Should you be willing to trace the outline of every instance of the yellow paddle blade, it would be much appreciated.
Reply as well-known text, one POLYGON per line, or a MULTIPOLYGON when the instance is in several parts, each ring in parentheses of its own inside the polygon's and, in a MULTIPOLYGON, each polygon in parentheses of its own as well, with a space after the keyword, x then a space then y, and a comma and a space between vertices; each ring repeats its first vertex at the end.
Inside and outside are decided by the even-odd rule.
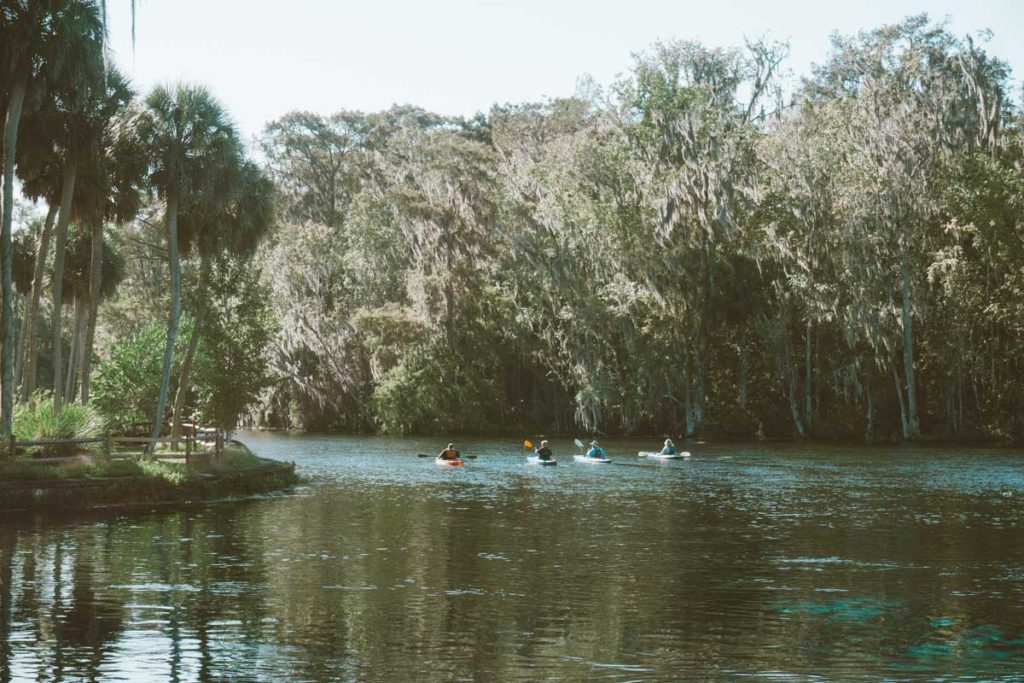
POLYGON ((525 448, 533 448, 533 446, 532 442, 528 440, 524 440, 523 444, 525 448))

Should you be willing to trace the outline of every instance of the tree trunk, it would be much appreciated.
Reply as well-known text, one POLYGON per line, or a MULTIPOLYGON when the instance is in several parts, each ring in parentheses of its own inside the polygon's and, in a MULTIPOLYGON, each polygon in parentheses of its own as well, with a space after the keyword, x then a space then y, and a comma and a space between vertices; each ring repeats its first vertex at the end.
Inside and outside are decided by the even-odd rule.
POLYGON ((78 369, 80 365, 83 342, 83 329, 85 314, 86 301, 76 292, 73 305, 74 315, 72 338, 69 351, 68 369, 66 379, 64 395, 69 403, 74 402, 78 369))
POLYGON ((688 370, 689 362, 688 353, 684 352, 683 357, 683 371, 684 409, 686 426, 685 436, 690 437, 694 435, 695 431, 695 419, 692 399, 691 396, 691 386, 689 368, 688 370))
MULTIPOLYGON (((820 413, 821 391, 822 383, 819 378, 814 384, 814 389, 813 410, 812 414, 816 423, 817 417, 820 413)), ((818 378, 822 377, 821 364, 820 358, 821 352, 820 329, 819 331, 819 337, 814 346, 814 377, 818 378)))
POLYGON ((181 437, 181 420, 186 394, 191 385, 190 377, 192 365, 196 354, 202 326, 206 311, 206 284, 208 280, 209 264, 206 258, 201 256, 199 282, 196 291, 193 331, 188 344, 182 364, 173 408, 171 430, 171 449, 176 451, 181 437))
POLYGON ((740 381, 739 384, 739 402, 740 406, 743 410, 747 410, 748 400, 749 351, 746 344, 746 335, 744 331, 739 346, 740 381))
POLYGON ((813 393, 813 324, 811 320, 806 321, 805 338, 805 377, 803 390, 804 396, 804 421, 807 429, 813 430, 814 426, 813 393))
MULTIPOLYGON (((791 357, 791 347, 784 335, 783 339, 784 365, 786 369, 789 403, 795 430, 800 438, 804 438, 806 434, 805 426, 801 418, 798 396, 798 373, 796 364, 791 357)), ((783 329, 782 334, 786 335, 787 331, 783 329)))
POLYGON ((714 269, 716 248, 714 242, 705 237, 705 274, 701 305, 701 313, 695 349, 694 415, 695 427, 695 433, 699 435, 704 429, 706 417, 706 371, 708 351, 710 344, 710 328, 712 309, 712 299, 714 288, 714 269))
MULTIPOLYGON (((171 295, 169 320, 160 390, 151 435, 152 440, 160 437, 169 389, 173 361, 174 349, 180 317, 180 259, 178 251, 177 237, 178 189, 174 187, 168 190, 167 198, 166 219, 169 255, 171 295)), ((146 453, 151 456, 155 448, 155 442, 151 441, 147 444, 146 453)))
POLYGON ((943 386, 944 391, 946 418, 946 436, 950 438, 956 436, 955 400, 954 402, 955 383, 955 379, 948 376, 943 386))
POLYGON ((908 439, 909 431, 909 424, 906 404, 899 376, 894 363, 891 363, 891 370, 897 394, 900 412, 903 439, 908 439))
POLYGON ((90 260, 90 271, 88 317, 81 362, 81 378, 80 382, 82 403, 86 404, 89 399, 89 384, 94 344, 98 315, 98 308, 101 294, 103 265, 102 261, 103 249, 103 233, 104 227, 102 221, 96 221, 91 228, 92 238, 90 260))
POLYGON ((27 84, 24 77, 18 77, 11 83, 8 98, 3 143, 3 189, 2 220, 0 224, 0 285, 3 289, 0 298, 0 314, 3 320, 2 339, 2 356, 0 360, 0 414, 0 431, 5 438, 11 434, 13 409, 14 349, 13 284, 12 272, 13 266, 12 224, 13 216, 13 188, 16 145, 23 103, 27 84))
POLYGON ((18 338, 18 342, 15 363, 15 376, 14 389, 22 386, 24 379, 24 362, 28 321, 29 295, 22 295, 22 305, 21 328, 18 338))
POLYGON ((38 323, 45 265, 58 208, 57 204, 51 203, 45 220, 36 253, 33 274, 33 281, 30 305, 26 314, 27 326, 26 337, 29 341, 26 346, 25 369, 25 377, 22 387, 22 397, 25 401, 35 391, 37 379, 37 355, 36 332, 38 323))
POLYGON ((903 346, 903 355, 907 402, 907 412, 906 419, 907 431, 904 438, 912 440, 920 436, 913 352, 912 311, 911 302, 909 247, 905 243, 901 248, 902 296, 903 346))
POLYGON ((64 388, 62 375, 63 369, 62 320, 62 285, 68 227, 70 220, 71 203, 76 179, 76 165, 72 159, 65 162, 59 213, 57 224, 52 286, 53 294, 52 328, 53 348, 53 390, 54 412, 59 413, 62 405, 64 388))
MULTIPOLYGON (((787 397, 794 428, 800 438, 805 437, 805 429, 801 418, 797 384, 798 376, 797 367, 792 358, 789 324, 784 315, 776 321, 771 321, 762 313, 762 322, 772 341, 777 375, 787 397)), ((759 426, 759 436, 762 431, 759 426)))
POLYGON ((964 406, 963 397, 964 377, 962 361, 962 355, 958 360, 957 385, 957 392, 956 396, 957 406, 957 415, 958 435, 962 432, 964 425, 964 406))
POLYGON ((865 440, 869 443, 873 441, 874 435, 874 416, 871 377, 870 373, 868 373, 865 380, 866 412, 866 427, 865 440))
POLYGON ((706 372, 705 353, 698 351, 696 361, 694 395, 694 411, 695 433, 699 434, 703 431, 705 420, 706 376, 706 372))

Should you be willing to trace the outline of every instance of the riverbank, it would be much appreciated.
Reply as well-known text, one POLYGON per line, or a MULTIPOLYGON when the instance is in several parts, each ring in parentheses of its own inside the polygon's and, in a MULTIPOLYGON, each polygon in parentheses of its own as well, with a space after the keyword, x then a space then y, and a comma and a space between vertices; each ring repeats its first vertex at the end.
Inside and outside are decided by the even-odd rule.
POLYGON ((535 441, 542 439, 571 441, 576 437, 588 442, 593 439, 659 443, 671 437, 678 447, 713 445, 744 446, 773 445, 850 447, 869 450, 884 449, 959 448, 1004 449, 1008 450, 1024 448, 1024 440, 972 437, 954 437, 926 434, 913 441, 906 441, 897 437, 879 438, 867 441, 862 438, 815 435, 800 437, 795 435, 766 437, 713 434, 689 437, 667 433, 648 433, 588 432, 581 430, 573 432, 496 429, 487 433, 453 431, 443 434, 385 434, 370 432, 319 431, 289 430, 260 427, 247 430, 248 435, 264 434, 269 436, 323 439, 398 439, 433 442, 439 450, 446 442, 454 440, 460 442, 492 439, 497 436, 507 439, 511 443, 521 443, 524 437, 535 441))
MULTIPOLYGON (((10 678, 32 680, 43 670, 62 680, 352 680, 504 680, 679 679, 681 670, 697 680, 771 677, 781 671, 805 680, 981 678, 1018 681, 1024 652, 1020 567, 1024 566, 1024 460, 1014 453, 960 449, 895 451, 857 448, 706 444, 687 461, 654 463, 636 457, 650 442, 609 439, 614 466, 579 464, 566 457, 556 468, 527 467, 522 443, 500 435, 457 442, 462 452, 481 456, 460 468, 443 468, 417 456, 438 439, 286 436, 247 432, 237 436, 261 456, 291 461, 318 483, 298 494, 236 504, 8 515, 0 526, 0 598, 8 611, 10 678)), ((555 446, 576 451, 566 439, 555 446)))
POLYGON ((26 459, 0 465, 0 510, 79 508, 112 505, 201 502, 236 496, 250 495, 285 489, 298 482, 294 464, 259 457, 240 449, 228 449, 216 460, 198 459, 189 466, 180 461, 153 460, 141 461, 120 459, 108 461, 89 456, 82 456, 72 462, 59 464, 41 463, 26 459))

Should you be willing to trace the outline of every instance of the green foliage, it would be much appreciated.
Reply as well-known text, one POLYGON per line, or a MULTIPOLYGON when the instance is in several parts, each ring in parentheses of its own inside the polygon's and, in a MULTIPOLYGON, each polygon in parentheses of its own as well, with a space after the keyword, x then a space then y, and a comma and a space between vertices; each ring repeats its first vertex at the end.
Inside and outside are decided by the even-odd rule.
POLYGON ((579 428, 619 432, 914 439, 920 427, 935 435, 1024 438, 1023 396, 1002 378, 1020 375, 1024 346, 1020 312, 1021 120, 1006 96, 1009 81, 1005 65, 923 16, 833 41, 835 50, 804 82, 790 107, 781 107, 779 74, 786 47, 757 40, 735 50, 670 40, 638 55, 629 73, 599 97, 593 87, 579 98, 495 107, 485 121, 453 122, 406 107, 376 114, 290 115, 268 125, 263 146, 290 220, 268 253, 266 273, 281 326, 271 361, 277 378, 264 413, 271 424, 410 432, 536 427, 546 432, 579 428))
POLYGON ((50 463, 27 460, 0 463, 0 476, 7 480, 99 478, 115 478, 138 477, 160 479, 177 486, 190 482, 202 481, 202 473, 224 474, 249 471, 267 466, 266 461, 243 450, 226 448, 218 459, 198 455, 190 468, 180 461, 152 460, 137 460, 133 458, 116 458, 109 460, 92 460, 90 455, 64 463, 50 463))
POLYGON ((22 460, 0 464, 0 475, 6 480, 97 478, 108 477, 112 478, 138 476, 141 472, 139 464, 133 460, 120 459, 94 462, 84 459, 80 462, 75 461, 68 464, 43 463, 30 460, 22 460))
POLYGON ((419 431, 425 433, 444 433, 453 426, 455 412, 451 405, 452 400, 457 398, 457 388, 446 386, 440 368, 434 364, 416 367, 411 362, 400 364, 388 370, 374 390, 373 400, 376 416, 380 424, 380 430, 385 433, 401 434, 419 431))
POLYGON ((270 384, 265 350, 271 339, 273 320, 269 309, 267 292, 260 280, 260 273, 244 262, 224 258, 219 265, 209 287, 212 312, 205 317, 201 330, 201 355, 193 370, 193 380, 198 392, 197 415, 202 422, 226 429, 235 429, 241 417, 255 404, 258 397, 270 384))
POLYGON ((217 458, 198 458, 195 467, 200 471, 228 472, 233 471, 246 471, 266 467, 268 462, 243 448, 225 448, 217 458))
POLYGON ((190 478, 190 474, 187 468, 182 463, 169 463, 157 460, 141 460, 136 463, 140 474, 151 477, 158 477, 166 480, 173 485, 181 485, 190 478))
MULTIPOLYGON (((52 399, 47 392, 41 390, 34 393, 27 402, 19 403, 14 410, 13 430, 17 440, 24 441, 91 438, 101 436, 104 429, 104 422, 93 406, 74 403, 64 405, 59 414, 54 415, 52 399)), ((94 445, 63 444, 27 447, 26 452, 34 456, 62 456, 95 449, 94 445)))
MULTIPOLYGON (((573 98, 498 106, 468 122, 405 105, 381 112, 291 113, 268 125, 261 141, 266 169, 245 160, 232 124, 211 93, 200 87, 155 88, 140 107, 117 70, 102 71, 94 3, 18 4, 2 55, 9 77, 29 68, 53 87, 25 111, 17 167, 26 195, 56 201, 65 160, 83 145, 72 209, 81 229, 71 234, 63 277, 65 297, 87 295, 93 228, 135 215, 142 175, 158 198, 142 220, 121 228, 126 267, 104 269, 104 288, 124 275, 128 286, 105 310, 96 339, 101 363, 92 387, 98 411, 119 431, 149 420, 158 395, 168 296, 163 210, 175 205, 186 307, 197 318, 198 347, 185 404, 201 420, 230 428, 259 404, 262 423, 287 428, 424 432, 488 430, 575 431, 914 439, 919 435, 1024 441, 1024 391, 1011 379, 1024 374, 1024 180, 1024 123, 1010 92, 1009 70, 980 41, 958 38, 923 15, 833 40, 833 50, 782 106, 779 74, 786 46, 756 40, 734 49, 670 40, 638 54, 626 74, 604 92, 590 82, 573 98), (85 10, 75 32, 70 6, 85 10), (289 223, 270 233, 279 214, 289 223)), ((14 249, 17 292, 27 292, 36 230, 20 233, 14 249)), ((187 318, 176 343, 174 381, 193 325, 187 318)), ((117 250, 104 253, 103 262, 118 267, 117 250)))
MULTIPOLYGON (((166 341, 166 326, 154 321, 137 333, 114 344, 107 359, 103 360, 97 369, 92 386, 93 393, 92 401, 111 429, 120 432, 126 432, 137 426, 150 424, 151 414, 159 394, 164 345, 166 341)), ((176 368, 172 376, 177 377, 184 348, 192 331, 192 319, 185 317, 182 322, 175 346, 176 368)))
POLYGON ((39 221, 35 221, 28 228, 13 234, 12 276, 14 286, 17 292, 23 295, 28 295, 31 291, 33 270, 38 238, 38 234, 41 230, 41 225, 39 221))

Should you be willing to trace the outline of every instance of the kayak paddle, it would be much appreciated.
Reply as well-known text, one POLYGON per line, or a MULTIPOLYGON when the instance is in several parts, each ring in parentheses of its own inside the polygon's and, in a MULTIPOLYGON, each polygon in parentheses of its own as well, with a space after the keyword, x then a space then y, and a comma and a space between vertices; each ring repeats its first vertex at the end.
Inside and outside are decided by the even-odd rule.
POLYGON ((533 449, 534 447, 531 441, 527 440, 524 440, 523 444, 525 448, 529 449, 533 449))
MULTIPOLYGON (((421 453, 417 453, 417 457, 422 458, 433 458, 438 457, 433 455, 421 453)), ((473 455, 460 455, 459 457, 462 459, 475 459, 479 456, 473 455)))

